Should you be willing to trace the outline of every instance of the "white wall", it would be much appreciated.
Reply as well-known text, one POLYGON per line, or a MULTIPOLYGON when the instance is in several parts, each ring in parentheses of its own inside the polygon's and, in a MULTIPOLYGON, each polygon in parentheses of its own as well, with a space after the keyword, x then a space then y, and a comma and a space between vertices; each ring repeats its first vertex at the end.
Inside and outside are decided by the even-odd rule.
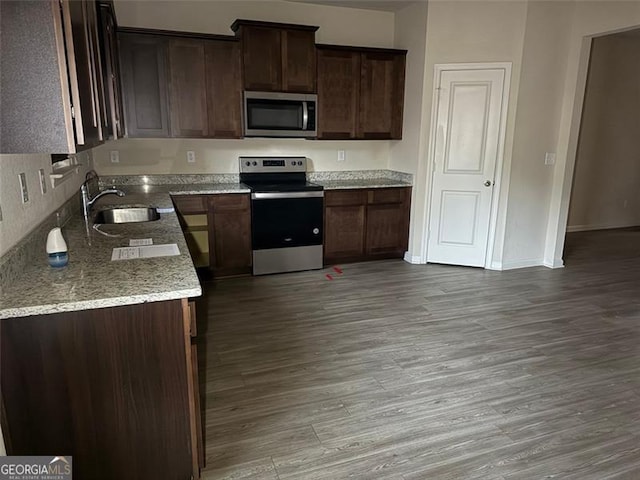
MULTIPOLYGON (((427 33, 422 112, 421 141, 426 141, 429 137, 433 87, 433 74, 435 65, 445 63, 508 62, 512 62, 512 83, 510 93, 510 104, 507 116, 506 147, 505 151, 502 196, 500 200, 500 217, 498 225, 498 237, 503 236, 506 214, 506 199, 514 131, 527 4, 523 2, 504 2, 466 1, 444 2, 433 1, 428 4, 427 33)), ((431 172, 428 167, 426 149, 421 149, 416 170, 414 201, 412 208, 413 222, 410 255, 415 259, 424 255, 425 231, 425 220, 429 205, 431 172)), ((502 252, 501 245, 497 245, 494 257, 501 258, 502 252)))
POLYGON ((78 154, 78 162, 84 165, 79 172, 54 189, 48 179, 52 169, 50 156, 45 154, 35 155, 0 155, 0 205, 2 209, 2 220, 0 224, 0 257, 48 216, 63 205, 69 199, 78 192, 80 186, 84 180, 86 172, 91 164, 91 151, 78 154), (26 175, 27 184, 29 195, 29 201, 23 205, 21 198, 21 192, 17 175, 23 171, 26 175), (41 194, 38 170, 42 168, 45 172, 47 184, 47 193, 41 194))
POLYGON ((568 52, 568 46, 573 7, 572 2, 537 1, 528 3, 514 134, 507 213, 501 268, 511 268, 543 264, 543 259, 554 166, 545 165, 545 152, 555 153, 557 144, 562 90, 564 82, 566 56, 568 52))
POLYGON ((374 169, 386 169, 388 165, 389 149, 389 142, 371 141, 311 141, 300 139, 264 139, 257 138, 238 140, 188 139, 126 139, 108 142, 94 150, 94 165, 100 175, 168 174, 187 173, 238 173, 238 156, 275 155, 306 156, 311 160, 310 169, 314 171, 374 169), (186 153, 189 149, 196 153, 196 163, 190 164, 186 162, 186 153), (110 162, 110 150, 118 150, 120 163, 116 164, 110 162), (346 161, 337 162, 337 153, 339 149, 346 151, 346 161))
POLYGON ((569 214, 568 229, 572 231, 622 227, 640 225, 640 124, 638 117, 640 110, 640 34, 618 34, 594 39, 578 148, 569 214))
MULTIPOLYGON (((426 2, 421 2, 404 8, 395 14, 395 47, 408 50, 406 63, 404 108, 403 119, 403 140, 391 142, 389 164, 390 169, 416 174, 421 158, 424 158, 427 139, 421 134, 424 120, 423 116, 425 60, 427 33, 427 21, 428 7, 426 2)), ((409 252, 413 251, 413 243, 415 236, 413 231, 415 222, 413 217, 410 226, 409 252)), ((416 197, 418 190, 412 189, 412 206, 421 201, 416 197)), ((412 262, 419 262, 419 258, 410 258, 412 262)))
POLYGON ((317 43, 323 43, 383 47, 392 47, 394 39, 394 14, 390 12, 357 9, 274 0, 259 1, 235 0, 194 1, 184 0, 162 1, 145 1, 115 0, 116 15, 119 26, 162 29, 202 33, 225 34, 234 34, 229 28, 235 19, 246 19, 319 26, 316 36, 317 43))

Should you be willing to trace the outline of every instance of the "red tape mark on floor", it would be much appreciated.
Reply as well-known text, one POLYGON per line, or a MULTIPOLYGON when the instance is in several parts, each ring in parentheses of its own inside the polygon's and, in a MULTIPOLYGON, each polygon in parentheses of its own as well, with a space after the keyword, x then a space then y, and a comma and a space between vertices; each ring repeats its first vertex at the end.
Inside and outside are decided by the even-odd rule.
POLYGON ((333 280, 333 279, 332 275, 328 274, 324 275, 326 276, 327 280, 333 280))
POLYGON ((333 267, 333 269, 337 274, 341 275, 343 273, 342 269, 336 266, 337 267, 333 267))

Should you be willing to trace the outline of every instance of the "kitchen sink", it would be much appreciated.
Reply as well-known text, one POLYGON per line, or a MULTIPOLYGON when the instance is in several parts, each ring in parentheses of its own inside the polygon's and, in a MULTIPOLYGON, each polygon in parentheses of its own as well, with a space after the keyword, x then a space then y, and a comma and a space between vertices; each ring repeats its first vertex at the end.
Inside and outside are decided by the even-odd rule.
POLYGON ((130 207, 126 208, 112 208, 99 211, 94 220, 94 224, 115 224, 130 223, 155 221, 159 219, 160 215, 156 208, 148 207, 130 207))

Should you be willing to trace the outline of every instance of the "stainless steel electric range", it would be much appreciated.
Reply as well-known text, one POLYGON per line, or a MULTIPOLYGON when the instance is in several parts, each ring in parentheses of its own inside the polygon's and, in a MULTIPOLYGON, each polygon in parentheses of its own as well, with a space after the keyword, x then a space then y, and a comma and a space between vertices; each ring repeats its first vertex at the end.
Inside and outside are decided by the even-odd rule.
POLYGON ((306 181, 307 159, 304 157, 240 157, 240 181, 251 188, 253 264, 253 274, 256 275, 317 269, 323 268, 323 187, 306 181))

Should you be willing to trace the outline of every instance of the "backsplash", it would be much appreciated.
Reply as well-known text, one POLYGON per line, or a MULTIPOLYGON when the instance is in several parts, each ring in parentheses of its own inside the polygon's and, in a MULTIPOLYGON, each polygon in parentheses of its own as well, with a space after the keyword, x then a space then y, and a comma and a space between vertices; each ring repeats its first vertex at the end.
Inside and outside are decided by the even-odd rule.
POLYGON ((57 210, 46 218, 30 233, 0 257, 0 290, 6 285, 14 281, 23 271, 25 265, 41 260, 43 268, 48 268, 45 246, 48 233, 53 227, 62 227, 62 231, 64 236, 64 224, 74 215, 80 215, 81 203, 79 194, 73 196, 57 210))
POLYGON ((97 172, 104 178, 114 175, 156 175, 179 174, 237 174, 239 169, 238 156, 304 156, 308 158, 308 170, 314 172, 348 170, 376 170, 388 168, 390 155, 390 141, 325 141, 294 139, 249 138, 238 140, 204 139, 122 139, 105 143, 94 150, 94 165, 97 172), (195 163, 187 163, 187 153, 191 150, 195 155, 195 163), (113 163, 111 157, 111 152, 118 151, 118 163, 113 163), (338 151, 345 151, 345 161, 338 161, 338 151))

